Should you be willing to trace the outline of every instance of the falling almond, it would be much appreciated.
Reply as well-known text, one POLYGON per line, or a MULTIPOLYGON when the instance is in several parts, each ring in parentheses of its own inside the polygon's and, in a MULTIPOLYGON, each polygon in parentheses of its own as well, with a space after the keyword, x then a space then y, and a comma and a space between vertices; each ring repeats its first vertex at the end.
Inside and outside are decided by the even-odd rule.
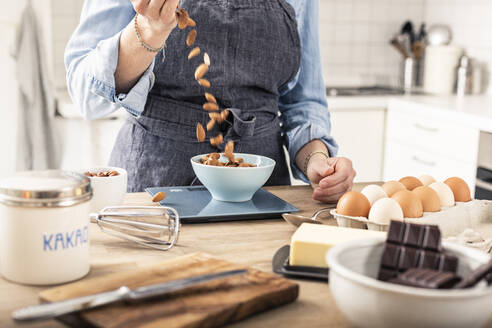
POLYGON ((205 94, 205 98, 208 100, 206 101, 217 104, 217 101, 215 97, 210 93, 206 92, 205 94))
POLYGON ((187 37, 186 39, 186 43, 188 46, 192 46, 193 45, 195 41, 197 36, 197 32, 196 29, 194 29, 189 32, 187 37))
POLYGON ((207 123, 206 127, 207 131, 209 131, 213 128, 215 124, 215 120, 213 119, 212 119, 207 123))
POLYGON ((186 28, 188 25, 188 21, 189 17, 188 13, 185 9, 181 8, 179 11, 178 16, 178 28, 182 30, 186 28))
POLYGON ((159 202, 166 198, 166 193, 164 192, 159 192, 157 193, 156 193, 152 199, 153 202, 159 202))
POLYGON ((218 111, 219 109, 218 105, 217 104, 208 102, 203 105, 203 109, 209 111, 218 111))
POLYGON ((229 160, 230 162, 234 162, 234 153, 233 155, 234 149, 234 142, 231 140, 232 141, 228 141, 225 147, 225 155, 229 160))
POLYGON ((196 132, 197 139, 199 142, 203 142, 205 139, 205 135, 206 137, 205 131, 201 123, 197 123, 196 132))
POLYGON ((201 51, 199 47, 195 47, 195 48, 191 50, 188 56, 188 58, 189 60, 195 57, 200 54, 201 51))
POLYGON ((206 79, 198 79, 198 81, 199 85, 204 87, 206 88, 210 88, 211 86, 210 82, 206 79))
POLYGON ((215 137, 210 139, 210 141, 211 145, 215 147, 219 145, 223 142, 223 136, 224 135, 220 134, 219 135, 215 137))
POLYGON ((209 53, 204 53, 204 63, 208 66, 212 65, 211 64, 210 58, 208 54, 209 53))
POLYGON ((196 23, 192 18, 188 17, 187 22, 187 26, 191 27, 195 27, 196 25, 196 23))
POLYGON ((196 70, 195 73, 195 79, 198 80, 199 80, 208 72, 209 66, 205 64, 200 64, 196 70))
POLYGON ((229 110, 227 109, 223 110, 220 114, 222 119, 222 121, 226 120, 226 118, 227 118, 229 114, 229 110))
POLYGON ((222 115, 221 117, 220 113, 215 112, 211 112, 210 114, 209 112, 209 117, 214 120, 218 122, 218 123, 222 123, 223 122, 222 115))

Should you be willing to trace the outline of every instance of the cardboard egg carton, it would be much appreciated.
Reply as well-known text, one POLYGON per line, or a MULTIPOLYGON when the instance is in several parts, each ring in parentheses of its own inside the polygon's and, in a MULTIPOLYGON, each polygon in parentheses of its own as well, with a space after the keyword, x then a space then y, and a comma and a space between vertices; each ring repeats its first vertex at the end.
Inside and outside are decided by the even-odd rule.
MULTIPOLYGON (((403 221, 405 222, 421 224, 431 224, 438 225, 441 231, 442 237, 454 236, 462 232, 467 228, 476 229, 481 223, 492 222, 492 201, 486 200, 472 200, 468 202, 458 202, 455 206, 443 208, 438 212, 425 212, 422 218, 404 218, 403 221)), ((371 221, 364 217, 356 217, 337 214, 335 208, 329 212, 337 221, 338 226, 345 227, 374 230, 377 231, 387 231, 390 224, 383 224, 371 221)))

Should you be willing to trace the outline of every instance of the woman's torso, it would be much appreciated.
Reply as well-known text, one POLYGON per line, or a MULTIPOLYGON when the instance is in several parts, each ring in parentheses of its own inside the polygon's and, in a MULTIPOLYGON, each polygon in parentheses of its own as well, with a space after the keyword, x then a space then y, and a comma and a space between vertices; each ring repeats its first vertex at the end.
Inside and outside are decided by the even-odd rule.
POLYGON ((119 135, 111 160, 113 164, 124 164, 130 172, 129 190, 138 192, 147 186, 164 185, 186 185, 192 182, 194 175, 188 159, 197 154, 218 151, 208 143, 198 143, 194 132, 198 121, 204 125, 209 121, 208 113, 201 108, 205 101, 204 92, 213 94, 221 108, 235 108, 227 123, 218 124, 206 134, 210 138, 222 132, 225 140, 233 140, 236 145, 235 151, 259 154, 274 158, 277 162, 276 170, 267 184, 289 184, 288 172, 283 153, 283 141, 278 113, 279 89, 296 75, 300 61, 300 44, 293 8, 283 0, 183 0, 180 5, 189 11, 190 16, 196 21, 198 36, 192 48, 186 45, 185 40, 190 28, 183 31, 175 29, 168 38, 164 59, 162 54, 157 55, 154 68, 155 84, 148 96, 144 113, 139 119, 132 118, 119 135), (211 61, 210 69, 205 78, 212 82, 209 89, 202 87, 195 81, 194 74, 196 67, 201 63, 205 52, 209 54, 211 61), (202 54, 190 60, 186 59, 190 50, 196 46, 200 47, 202 54))

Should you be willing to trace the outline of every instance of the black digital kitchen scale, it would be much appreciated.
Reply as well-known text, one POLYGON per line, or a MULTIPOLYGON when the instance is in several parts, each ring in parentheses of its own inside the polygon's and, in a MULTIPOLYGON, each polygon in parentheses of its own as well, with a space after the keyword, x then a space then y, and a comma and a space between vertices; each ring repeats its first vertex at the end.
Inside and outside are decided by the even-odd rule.
POLYGON ((258 190, 250 201, 244 202, 226 202, 214 200, 208 190, 203 186, 185 186, 183 187, 161 187, 147 188, 146 191, 153 196, 157 193, 162 191, 166 193, 166 198, 159 203, 163 206, 167 206, 176 209, 183 223, 200 223, 226 221, 279 218, 284 213, 298 212, 298 209, 278 197, 263 189, 258 190))

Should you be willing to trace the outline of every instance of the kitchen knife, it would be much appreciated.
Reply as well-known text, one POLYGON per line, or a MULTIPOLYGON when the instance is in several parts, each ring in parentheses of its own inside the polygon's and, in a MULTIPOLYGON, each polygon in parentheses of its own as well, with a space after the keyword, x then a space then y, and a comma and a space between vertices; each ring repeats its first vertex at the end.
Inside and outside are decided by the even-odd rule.
POLYGON ((137 301, 151 298, 210 281, 247 273, 249 270, 233 270, 228 271, 197 276, 183 279, 175 280, 159 284, 145 286, 133 289, 123 286, 118 289, 112 291, 56 302, 26 307, 13 312, 11 317, 17 321, 31 321, 48 319, 74 312, 93 308, 120 301, 137 301))

